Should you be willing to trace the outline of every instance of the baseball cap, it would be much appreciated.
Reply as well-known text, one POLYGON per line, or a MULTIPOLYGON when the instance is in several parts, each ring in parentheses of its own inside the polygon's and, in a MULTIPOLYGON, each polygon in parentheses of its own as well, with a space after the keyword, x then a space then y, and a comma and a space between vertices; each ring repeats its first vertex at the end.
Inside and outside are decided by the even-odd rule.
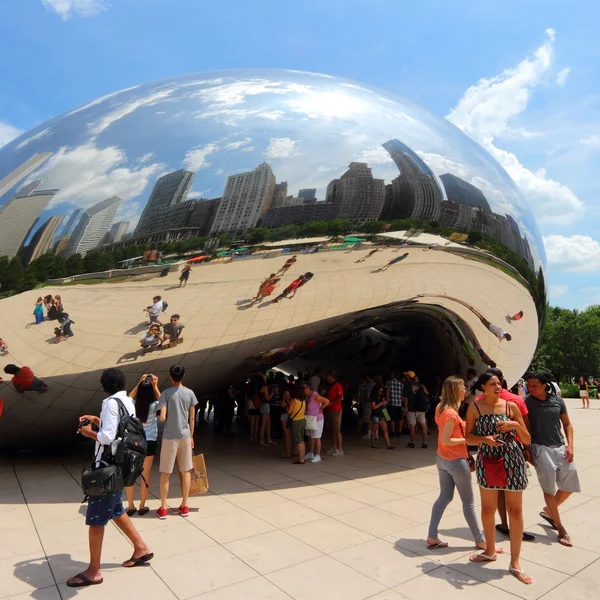
POLYGON ((403 373, 410 378, 415 378, 416 376, 415 372, 413 371, 407 371, 403 373))

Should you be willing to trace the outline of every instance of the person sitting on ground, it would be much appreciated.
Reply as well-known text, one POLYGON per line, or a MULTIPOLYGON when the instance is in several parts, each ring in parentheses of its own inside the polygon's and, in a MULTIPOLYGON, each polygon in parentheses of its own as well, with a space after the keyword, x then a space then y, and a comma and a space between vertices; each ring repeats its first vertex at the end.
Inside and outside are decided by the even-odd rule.
POLYGON ((8 350, 8 346, 6 342, 1 338, 0 339, 0 355, 5 355, 9 353, 8 350))
MULTIPOLYGON (((40 393, 44 393, 48 391, 48 385, 43 381, 37 378, 29 367, 25 366, 21 367, 20 368, 13 364, 9 364, 4 367, 4 372, 7 374, 13 375, 12 380, 13 385, 16 391, 22 394, 27 391, 34 391, 40 393)), ((0 377, 0 382, 4 381, 0 377)))
POLYGON ((64 308, 61 297, 60 295, 55 295, 54 299, 56 307, 59 312, 64 312, 64 308))
POLYGON ((57 319, 59 323, 62 330, 63 337, 66 338, 75 336, 71 329, 71 324, 76 323, 69 317, 68 313, 63 312, 59 311, 57 315, 57 319))
POLYGON ((157 324, 162 327, 162 324, 159 319, 160 314, 163 308, 163 305, 161 296, 155 296, 153 299, 153 304, 142 310, 148 313, 149 317, 150 324, 157 324))
POLYGON ((167 348, 172 347, 184 341, 181 336, 182 331, 185 326, 179 322, 180 316, 179 314, 173 314, 170 318, 170 322, 165 325, 163 329, 163 339, 160 348, 167 348))
POLYGON ((144 351, 152 351, 158 348, 161 343, 163 339, 161 335, 159 326, 155 324, 152 324, 148 332, 142 335, 140 339, 140 345, 144 351))
POLYGON ((59 312, 54 299, 50 297, 49 302, 49 307, 47 311, 47 319, 50 320, 56 320, 58 317, 59 312))

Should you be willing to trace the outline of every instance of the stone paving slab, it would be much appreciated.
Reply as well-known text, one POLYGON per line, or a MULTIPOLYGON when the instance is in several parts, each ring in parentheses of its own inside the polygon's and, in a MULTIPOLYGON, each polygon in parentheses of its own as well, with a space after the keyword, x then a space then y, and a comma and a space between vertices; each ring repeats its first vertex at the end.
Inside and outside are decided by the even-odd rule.
MULTIPOLYGON (((360 600, 419 600, 423 598, 507 600, 511 598, 595 600, 600 597, 600 458, 596 443, 600 412, 593 400, 591 410, 580 410, 578 400, 567 401, 575 429, 576 451, 583 491, 564 505, 564 519, 576 547, 569 549, 556 543, 556 535, 537 517, 543 501, 534 475, 524 498, 525 528, 538 536, 535 543, 523 544, 522 563, 535 582, 526 587, 508 574, 509 540, 498 538, 507 553, 491 565, 474 565, 467 561, 474 548, 456 497, 442 519, 440 535, 450 543, 448 550, 428 551, 424 542, 432 503, 437 495, 435 450, 407 449, 402 442, 396 452, 372 451, 362 439, 347 438, 345 458, 327 458, 319 465, 295 466, 279 458, 280 447, 260 448, 241 439, 223 440, 201 435, 196 447, 205 454, 211 483, 210 493, 190 499, 191 515, 186 521, 172 512, 166 521, 157 520, 154 512, 158 506, 156 464, 151 482, 150 511, 145 517, 133 516, 134 522, 156 555, 149 567, 127 570, 119 566, 131 553, 130 543, 113 524, 107 527, 103 556, 103 585, 85 590, 71 590, 64 583, 88 564, 87 533, 78 482, 83 457, 0 456, 0 598, 50 600, 81 597, 119 600, 128 598, 227 600, 299 600, 321 598, 360 600)), ((170 507, 178 507, 178 486, 174 478, 170 493, 170 507)))

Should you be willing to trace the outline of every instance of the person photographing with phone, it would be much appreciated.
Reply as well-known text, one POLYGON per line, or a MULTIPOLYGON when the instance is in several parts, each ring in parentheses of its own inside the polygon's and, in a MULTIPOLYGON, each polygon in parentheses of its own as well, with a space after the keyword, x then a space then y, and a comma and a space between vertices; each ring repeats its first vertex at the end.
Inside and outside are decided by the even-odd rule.
POLYGON ((524 584, 532 584, 532 579, 522 571, 519 562, 523 532, 522 493, 528 483, 524 456, 521 446, 515 439, 517 435, 523 444, 530 445, 531 437, 516 403, 501 399, 502 384, 498 376, 490 372, 485 372, 479 379, 477 389, 483 390, 483 398, 468 406, 465 438, 468 445, 478 445, 479 449, 476 462, 476 474, 481 496, 482 510, 482 521, 487 548, 482 552, 469 557, 470 562, 490 562, 496 560, 498 551, 495 546, 495 515, 497 508, 499 491, 506 491, 506 506, 509 518, 509 523, 511 554, 509 572, 524 584))
POLYGON ((130 398, 134 401, 136 414, 142 423, 144 428, 147 444, 147 450, 143 465, 142 480, 140 486, 140 501, 139 510, 135 507, 134 498, 135 486, 130 486, 125 488, 128 505, 127 514, 131 518, 137 511, 141 517, 148 513, 149 509, 146 505, 151 479, 151 471, 155 456, 158 436, 158 420, 160 391, 158 387, 159 378, 152 374, 143 374, 130 394, 130 398))

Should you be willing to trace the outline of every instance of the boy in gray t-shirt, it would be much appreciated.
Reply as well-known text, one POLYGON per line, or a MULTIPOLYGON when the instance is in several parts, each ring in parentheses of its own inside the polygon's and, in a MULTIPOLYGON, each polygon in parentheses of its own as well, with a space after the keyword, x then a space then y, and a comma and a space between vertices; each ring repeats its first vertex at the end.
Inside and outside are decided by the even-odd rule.
POLYGON ((185 371, 183 365, 173 365, 170 370, 170 377, 172 386, 162 392, 159 403, 160 409, 160 421, 165 423, 161 450, 159 470, 161 474, 160 484, 161 506, 157 512, 159 519, 165 519, 167 515, 167 500, 169 485, 169 479, 176 461, 181 473, 182 503, 178 511, 180 515, 185 517, 189 516, 189 509, 187 504, 191 480, 191 471, 193 467, 193 451, 194 443, 193 439, 195 419, 195 407, 198 402, 193 391, 183 386, 182 382, 185 371))

